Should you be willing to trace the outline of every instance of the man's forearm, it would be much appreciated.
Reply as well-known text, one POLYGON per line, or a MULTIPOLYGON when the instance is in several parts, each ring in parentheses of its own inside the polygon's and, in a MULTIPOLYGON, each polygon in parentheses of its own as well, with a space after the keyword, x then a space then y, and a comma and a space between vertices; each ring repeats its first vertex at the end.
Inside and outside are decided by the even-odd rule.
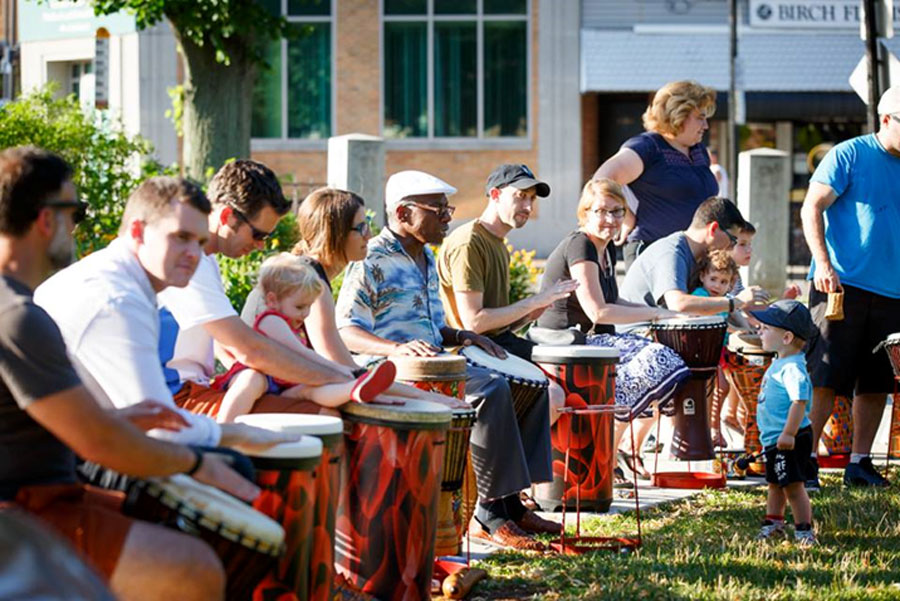
POLYGON ((464 320, 463 325, 465 329, 481 334, 516 324, 524 319, 532 312, 537 309, 530 297, 504 307, 494 308, 481 308, 470 317, 464 320))
POLYGON ((685 313, 692 313, 704 315, 712 315, 724 312, 729 312, 731 307, 730 299, 723 297, 705 297, 690 295, 679 291, 666 293, 663 297, 667 308, 673 311, 685 313))
POLYGON ((826 265, 830 264, 830 257, 829 257, 825 240, 824 225, 824 220, 822 212, 814 208, 804 205, 801 211, 801 215, 804 235, 808 246, 815 261, 819 264, 826 265))
POLYGON ((368 355, 387 356, 393 354, 400 345, 399 343, 379 337, 357 326, 346 326, 339 329, 340 335, 348 349, 355 353, 368 355))
POLYGON ((259 346, 248 352, 245 357, 240 357, 241 362, 251 368, 283 380, 315 386, 345 382, 352 378, 351 368, 329 361, 308 348, 289 349, 260 335, 259 346))

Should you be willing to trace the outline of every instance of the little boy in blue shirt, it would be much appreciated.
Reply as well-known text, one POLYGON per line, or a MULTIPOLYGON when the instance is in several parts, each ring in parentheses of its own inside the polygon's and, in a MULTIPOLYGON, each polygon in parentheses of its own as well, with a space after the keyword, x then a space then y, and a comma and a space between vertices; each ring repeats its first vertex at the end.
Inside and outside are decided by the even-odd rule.
POLYGON ((768 486, 766 516, 757 538, 762 540, 784 535, 784 513, 786 502, 790 504, 795 524, 794 533, 796 542, 805 546, 814 545, 816 541, 811 525, 812 515, 810 502, 805 486, 807 467, 812 448, 812 432, 808 415, 813 391, 803 352, 804 343, 813 336, 815 329, 808 309, 796 300, 779 300, 763 310, 750 312, 762 324, 759 330, 762 348, 778 355, 764 374, 757 406, 757 420, 766 460, 766 479, 768 486))

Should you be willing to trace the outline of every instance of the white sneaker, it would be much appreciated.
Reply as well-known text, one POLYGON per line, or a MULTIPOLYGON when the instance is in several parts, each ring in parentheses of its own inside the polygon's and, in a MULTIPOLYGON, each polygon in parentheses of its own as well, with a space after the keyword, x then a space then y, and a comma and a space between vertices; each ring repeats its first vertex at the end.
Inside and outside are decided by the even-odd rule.
POLYGON ((777 522, 773 523, 766 523, 762 525, 756 537, 756 540, 768 540, 774 538, 784 538, 786 535, 783 522, 777 522))
POLYGON ((795 542, 798 546, 805 547, 810 547, 818 544, 812 529, 806 530, 794 530, 794 538, 795 542))

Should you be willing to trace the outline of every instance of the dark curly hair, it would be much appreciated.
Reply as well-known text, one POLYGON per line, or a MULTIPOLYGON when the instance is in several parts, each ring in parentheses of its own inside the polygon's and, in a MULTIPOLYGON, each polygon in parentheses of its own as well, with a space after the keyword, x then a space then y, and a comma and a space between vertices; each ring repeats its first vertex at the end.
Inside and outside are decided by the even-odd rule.
POLYGON ((269 206, 280 216, 286 214, 290 208, 290 203, 284 196, 282 188, 275 174, 263 164, 252 160, 242 159, 225 164, 210 181, 207 194, 213 205, 222 204, 231 205, 252 220, 265 206, 269 206))

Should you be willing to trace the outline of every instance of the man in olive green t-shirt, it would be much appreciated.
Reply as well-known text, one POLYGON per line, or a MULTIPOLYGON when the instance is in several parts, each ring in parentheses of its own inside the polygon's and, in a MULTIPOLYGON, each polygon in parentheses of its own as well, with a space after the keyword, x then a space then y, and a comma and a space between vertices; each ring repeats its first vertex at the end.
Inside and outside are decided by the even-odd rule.
POLYGON ((449 323, 453 328, 465 329, 486 335, 515 355, 530 361, 533 343, 512 333, 520 326, 535 319, 554 301, 569 296, 578 284, 573 280, 561 281, 541 293, 509 304, 509 273, 510 257, 504 239, 510 231, 524 226, 528 221, 537 197, 547 197, 551 191, 548 184, 538 180, 527 166, 520 164, 503 164, 496 168, 488 178, 486 187, 487 205, 481 216, 453 231, 442 244, 438 265, 442 299, 449 323))

